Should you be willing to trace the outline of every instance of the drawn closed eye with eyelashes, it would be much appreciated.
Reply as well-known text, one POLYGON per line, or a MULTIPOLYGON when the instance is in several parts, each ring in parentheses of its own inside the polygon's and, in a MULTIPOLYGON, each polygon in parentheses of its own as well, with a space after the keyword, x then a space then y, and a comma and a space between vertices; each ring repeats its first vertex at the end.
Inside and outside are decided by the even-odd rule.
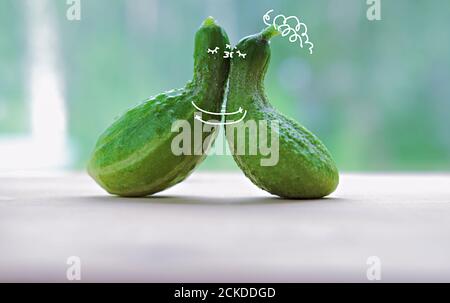
POLYGON ((209 49, 208 47, 208 54, 217 54, 219 49, 221 48, 217 47, 213 49, 209 49))
POLYGON ((245 59, 247 55, 246 53, 243 53, 239 50, 236 51, 236 52, 238 55, 238 57, 245 59))

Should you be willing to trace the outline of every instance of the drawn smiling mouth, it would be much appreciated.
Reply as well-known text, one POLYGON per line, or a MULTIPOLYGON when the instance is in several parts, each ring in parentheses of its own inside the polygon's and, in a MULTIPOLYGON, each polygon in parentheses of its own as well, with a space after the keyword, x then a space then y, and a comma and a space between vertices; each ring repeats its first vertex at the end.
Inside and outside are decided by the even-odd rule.
POLYGON ((227 116, 239 114, 243 114, 241 118, 240 119, 236 121, 226 122, 211 122, 202 120, 200 116, 195 114, 194 118, 199 121, 205 124, 212 125, 230 125, 239 123, 243 121, 247 115, 247 110, 244 110, 241 106, 237 111, 229 113, 225 112, 224 108, 220 113, 214 112, 210 112, 202 109, 196 105, 194 101, 191 102, 194 107, 195 108, 201 112, 211 115, 220 116, 227 116))

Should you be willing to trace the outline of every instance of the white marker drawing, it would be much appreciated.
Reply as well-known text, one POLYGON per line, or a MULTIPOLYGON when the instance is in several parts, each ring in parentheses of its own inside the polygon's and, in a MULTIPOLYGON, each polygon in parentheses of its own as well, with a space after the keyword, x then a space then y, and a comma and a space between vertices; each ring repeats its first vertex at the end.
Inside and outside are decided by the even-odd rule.
POLYGON ((231 58, 232 60, 234 53, 233 51, 229 52, 230 51, 225 51, 224 53, 224 57, 222 58, 228 59, 226 58, 231 58))
MULTIPOLYGON (((224 51, 223 59, 233 59, 235 53, 240 57, 238 58, 242 58, 245 59, 247 55, 246 53, 242 53, 242 52, 238 50, 235 52, 236 48, 232 49, 234 48, 229 44, 226 44, 226 49, 229 49, 229 51, 224 51)), ((217 47, 213 49, 208 48, 207 52, 209 53, 207 54, 217 54, 220 49, 221 48, 217 47)))
POLYGON ((207 111, 202 109, 195 104, 193 100, 192 103, 191 101, 192 105, 198 110, 202 112, 207 114, 220 116, 225 115, 233 115, 245 112, 241 106, 238 111, 230 113, 226 113, 225 111, 227 110, 224 108, 222 108, 222 112, 220 113, 216 113, 207 111))
POLYGON ((207 51, 208 53, 209 54, 217 54, 219 49, 221 48, 217 47, 214 49, 209 49, 209 47, 207 51))
POLYGON ((247 54, 246 53, 242 53, 240 50, 236 50, 238 51, 236 52, 240 58, 241 58, 245 59, 247 54))
POLYGON ((247 112, 246 110, 244 114, 240 119, 236 121, 226 122, 210 122, 202 120, 200 116, 196 115, 195 116, 194 118, 199 121, 205 124, 212 125, 217 125, 215 126, 224 125, 229 125, 236 124, 242 122, 245 118, 247 114, 247 112))
POLYGON ((314 44, 309 41, 309 37, 307 33, 307 28, 306 24, 302 23, 296 16, 291 16, 287 17, 281 14, 277 15, 271 22, 271 18, 270 14, 275 10, 270 10, 263 16, 263 20, 265 24, 269 26, 273 25, 281 34, 284 38, 289 35, 289 42, 293 43, 299 40, 301 48, 303 48, 304 44, 309 45, 309 50, 311 55, 313 52, 314 44), (296 23, 295 27, 293 27, 287 22, 294 20, 296 23), (301 31, 303 27, 303 33, 301 31))

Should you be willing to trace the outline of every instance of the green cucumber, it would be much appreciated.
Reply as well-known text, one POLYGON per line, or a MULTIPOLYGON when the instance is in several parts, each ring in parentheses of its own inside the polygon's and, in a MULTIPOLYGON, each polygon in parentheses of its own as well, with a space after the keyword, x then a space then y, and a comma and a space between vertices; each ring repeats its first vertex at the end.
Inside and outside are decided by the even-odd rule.
MULTIPOLYGON (((111 194, 130 197, 139 197, 153 194, 164 190, 186 179, 197 166, 204 160, 207 150, 213 142, 218 129, 214 127, 208 132, 202 132, 200 143, 192 145, 192 154, 175 155, 171 148, 172 142, 177 135, 172 129, 173 124, 178 120, 188 121, 190 127, 194 128, 194 124, 198 122, 193 118, 197 111, 192 102, 205 111, 214 112, 220 112, 229 71, 230 62, 219 53, 212 54, 207 51, 218 47, 222 50, 230 43, 226 33, 221 27, 217 25, 213 18, 209 17, 204 22, 195 37, 194 68, 193 78, 184 88, 163 93, 148 100, 127 112, 112 124, 100 137, 88 165, 88 172, 96 182, 111 194)), ((203 113, 203 120, 217 119, 218 117, 203 113)), ((191 140, 194 141, 194 133, 191 140)))
MULTIPOLYGON (((325 145, 313 134, 295 121, 286 117, 270 104, 264 90, 264 79, 269 65, 271 54, 269 40, 279 32, 272 26, 260 33, 242 39, 235 48, 241 52, 246 54, 246 58, 236 56, 232 59, 227 100, 227 112, 234 112, 241 108, 248 112, 241 124, 226 126, 226 134, 235 161, 249 179, 260 188, 280 197, 298 199, 311 199, 324 197, 332 193, 338 187, 339 177, 337 167, 325 145), (279 150, 278 161, 275 165, 263 166, 261 160, 267 158, 259 150, 256 155, 246 154, 240 154, 238 150, 239 140, 245 143, 247 152, 250 148, 249 131, 240 133, 246 138, 240 138, 236 128, 244 125, 250 121, 267 121, 268 133, 277 134, 279 150), (273 128, 271 121, 277 121, 279 126, 277 130, 273 128)), ((227 121, 231 123, 237 119, 228 115, 227 121)))

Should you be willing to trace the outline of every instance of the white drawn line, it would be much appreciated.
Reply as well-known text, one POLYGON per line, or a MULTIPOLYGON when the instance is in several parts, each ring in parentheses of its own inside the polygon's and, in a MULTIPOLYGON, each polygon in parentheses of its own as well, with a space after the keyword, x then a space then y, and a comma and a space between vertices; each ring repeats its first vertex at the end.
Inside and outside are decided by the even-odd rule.
POLYGON ((199 121, 205 124, 212 125, 229 125, 236 124, 242 122, 245 118, 247 114, 247 111, 245 111, 243 116, 239 120, 230 122, 211 122, 205 121, 200 118, 201 117, 197 115, 196 114, 194 118, 199 121))
POLYGON ((217 54, 219 49, 221 48, 217 47, 214 49, 209 49, 209 47, 207 51, 208 53, 209 54, 217 54))
POLYGON ((228 59, 226 58, 231 58, 232 60, 234 53, 232 50, 231 52, 225 51, 224 54, 223 58, 228 59))
POLYGON ((225 115, 233 115, 237 114, 242 113, 245 111, 240 107, 238 111, 230 113, 218 113, 206 111, 197 106, 194 102, 195 101, 191 101, 192 105, 198 110, 202 112, 207 114, 220 116, 225 115))
POLYGON ((246 58, 247 54, 245 53, 243 53, 239 50, 237 50, 237 52, 238 56, 244 59, 246 58))
POLYGON ((279 30, 282 36, 285 37, 289 35, 289 42, 293 43, 299 40, 301 48, 303 48, 304 44, 308 44, 310 46, 309 49, 310 54, 314 53, 313 52, 314 44, 309 41, 309 37, 307 33, 307 28, 306 24, 302 23, 296 16, 291 16, 287 17, 281 14, 277 15, 270 23, 271 18, 270 14, 275 10, 269 10, 263 17, 263 21, 267 26, 274 25, 275 29, 279 30), (293 27, 287 22, 291 19, 295 20, 297 24, 293 27), (305 32, 299 34, 303 26, 305 32), (278 23, 281 18, 282 20, 281 24, 278 23), (302 37, 306 38, 304 42, 302 37))

